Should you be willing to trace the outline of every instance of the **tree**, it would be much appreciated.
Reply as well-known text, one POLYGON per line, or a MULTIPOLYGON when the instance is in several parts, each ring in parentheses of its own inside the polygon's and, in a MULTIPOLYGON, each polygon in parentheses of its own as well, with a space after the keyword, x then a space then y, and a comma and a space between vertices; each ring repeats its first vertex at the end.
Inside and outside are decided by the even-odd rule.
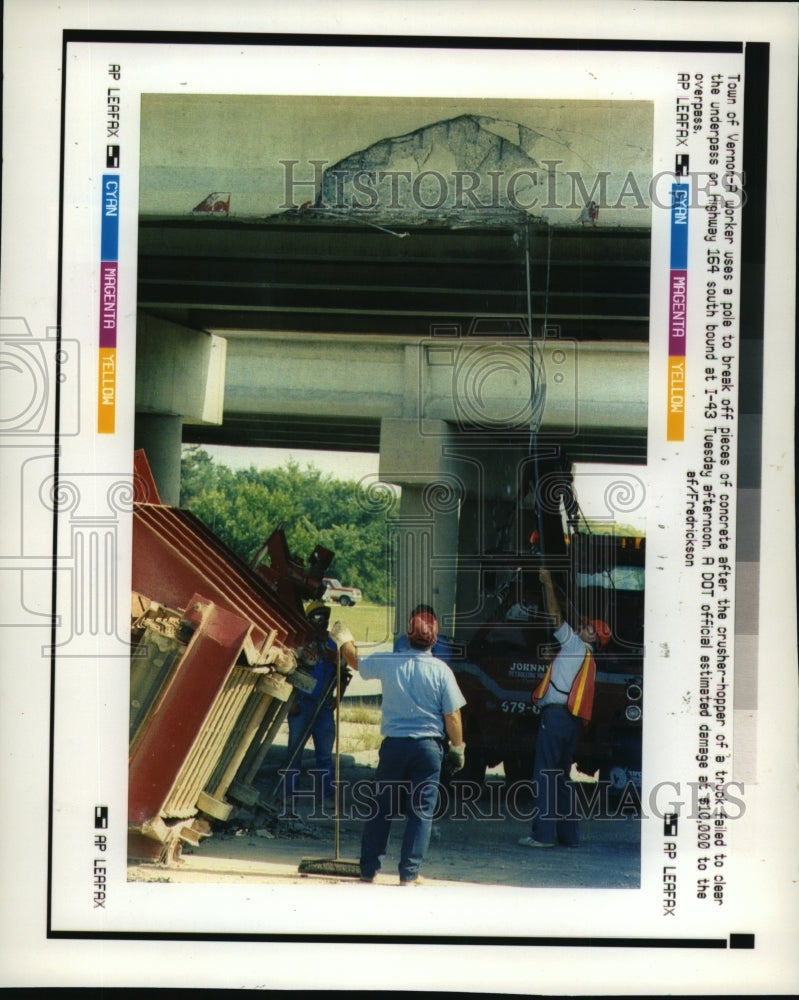
POLYGON ((318 543, 336 553, 328 572, 346 584, 362 587, 366 600, 388 604, 393 588, 387 572, 388 535, 385 510, 373 510, 359 500, 359 483, 332 478, 310 464, 303 468, 294 460, 279 468, 259 470, 253 466, 236 471, 216 462, 199 445, 184 448, 181 471, 181 506, 193 513, 243 560, 249 562, 275 528, 282 524, 291 553, 306 561, 318 543))

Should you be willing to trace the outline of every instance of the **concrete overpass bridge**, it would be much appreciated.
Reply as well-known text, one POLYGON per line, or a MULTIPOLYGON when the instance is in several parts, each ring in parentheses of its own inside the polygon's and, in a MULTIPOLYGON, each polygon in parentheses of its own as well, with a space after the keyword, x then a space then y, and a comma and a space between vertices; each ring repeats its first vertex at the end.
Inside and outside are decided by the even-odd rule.
POLYGON ((415 601, 426 598, 447 614, 458 600, 459 617, 478 602, 479 579, 461 569, 486 547, 491 506, 518 490, 529 461, 532 427, 541 446, 561 444, 572 461, 644 463, 646 456, 650 234, 648 229, 547 226, 514 212, 411 226, 368 222, 310 210, 253 220, 190 218, 142 218, 139 233, 136 445, 147 449, 162 496, 177 503, 181 442, 192 442, 380 452, 380 479, 402 486, 398 556, 401 615, 415 601))

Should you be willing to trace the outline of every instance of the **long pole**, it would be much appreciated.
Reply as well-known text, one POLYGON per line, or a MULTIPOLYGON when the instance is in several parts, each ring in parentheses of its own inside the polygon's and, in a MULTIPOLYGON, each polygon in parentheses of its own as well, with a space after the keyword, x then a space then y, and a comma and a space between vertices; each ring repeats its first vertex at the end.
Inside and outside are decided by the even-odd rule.
POLYGON ((334 771, 335 775, 334 792, 334 857, 337 861, 340 857, 340 730, 341 726, 340 717, 341 695, 341 652, 339 647, 337 651, 336 674, 336 698, 335 715, 336 723, 335 746, 335 760, 334 771))

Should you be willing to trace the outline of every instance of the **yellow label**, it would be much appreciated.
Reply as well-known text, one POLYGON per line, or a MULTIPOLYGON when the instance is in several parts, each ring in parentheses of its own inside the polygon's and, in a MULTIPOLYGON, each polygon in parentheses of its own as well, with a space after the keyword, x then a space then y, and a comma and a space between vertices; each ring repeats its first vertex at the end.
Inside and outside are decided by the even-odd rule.
POLYGON ((98 433, 115 433, 116 394, 117 388, 116 363, 116 348, 100 348, 99 355, 98 386, 98 433))
POLYGON ((668 366, 667 419, 667 441, 684 441, 685 409, 685 356, 670 356, 668 366))

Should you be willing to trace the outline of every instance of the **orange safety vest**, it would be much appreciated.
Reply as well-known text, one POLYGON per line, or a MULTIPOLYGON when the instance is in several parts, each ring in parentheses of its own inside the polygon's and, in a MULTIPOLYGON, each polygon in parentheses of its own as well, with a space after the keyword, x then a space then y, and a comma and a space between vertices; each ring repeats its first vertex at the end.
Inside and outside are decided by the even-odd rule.
MULTIPOLYGON (((596 673, 596 663, 590 650, 586 645, 586 654, 580 669, 575 677, 568 695, 567 706, 570 713, 586 722, 591 720, 594 696, 596 673)), ((550 664, 544 676, 532 695, 533 704, 537 704, 547 691, 551 682, 552 664, 550 664)))

